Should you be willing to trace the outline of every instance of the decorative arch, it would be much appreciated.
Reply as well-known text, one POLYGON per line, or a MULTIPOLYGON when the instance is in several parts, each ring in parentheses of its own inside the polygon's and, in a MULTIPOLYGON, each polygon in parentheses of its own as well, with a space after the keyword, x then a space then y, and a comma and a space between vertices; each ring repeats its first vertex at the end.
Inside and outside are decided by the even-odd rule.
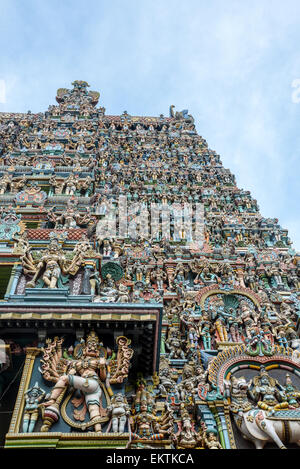
POLYGON ((205 301, 208 297, 219 294, 226 295, 232 295, 237 294, 248 297, 258 308, 261 306, 261 300, 259 296, 254 292, 250 289, 243 287, 239 286, 229 290, 221 289, 218 284, 214 284, 203 289, 196 295, 196 300, 200 307, 204 308, 205 301))
POLYGON ((222 394, 224 390, 224 380, 229 379, 232 374, 240 370, 247 369, 255 369, 259 370, 261 366, 265 366, 267 371, 275 368, 282 369, 295 374, 300 377, 300 370, 299 366, 300 362, 300 353, 291 349, 286 350, 278 346, 274 346, 274 352, 272 356, 259 356, 253 357, 248 354, 246 345, 243 344, 235 347, 231 347, 218 354, 216 358, 209 363, 209 373, 208 377, 210 382, 219 389, 222 394))

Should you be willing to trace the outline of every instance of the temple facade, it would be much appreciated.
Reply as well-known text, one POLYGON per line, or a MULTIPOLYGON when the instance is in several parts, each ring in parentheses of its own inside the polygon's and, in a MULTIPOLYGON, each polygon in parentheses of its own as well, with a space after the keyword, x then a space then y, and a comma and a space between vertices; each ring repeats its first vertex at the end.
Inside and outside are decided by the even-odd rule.
POLYGON ((126 111, 120 116, 106 115, 105 108, 98 105, 100 94, 90 90, 87 81, 74 81, 71 89, 57 89, 56 102, 44 113, 0 113, 0 442, 4 448, 34 448, 223 449, 296 448, 300 441, 300 349, 299 326, 300 304, 300 255, 294 251, 286 229, 282 228, 277 219, 264 218, 250 192, 237 187, 234 175, 223 166, 219 156, 196 131, 193 117, 185 110, 179 112, 171 105, 169 116, 149 117, 130 116, 126 111))

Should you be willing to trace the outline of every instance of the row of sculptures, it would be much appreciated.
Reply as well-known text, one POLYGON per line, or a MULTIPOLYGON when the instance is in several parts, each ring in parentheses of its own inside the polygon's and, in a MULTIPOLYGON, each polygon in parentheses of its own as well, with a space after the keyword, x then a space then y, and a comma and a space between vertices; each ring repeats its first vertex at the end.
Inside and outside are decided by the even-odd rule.
MULTIPOLYGON (((250 288, 254 293, 264 290, 275 299, 280 297, 280 291, 297 291, 299 287, 300 277, 299 261, 297 256, 290 253, 272 250, 270 254, 248 249, 243 254, 234 249, 193 257, 189 248, 173 245, 166 240, 152 243, 142 238, 134 239, 103 238, 92 230, 88 233, 82 229, 82 242, 79 249, 94 249, 94 254, 106 260, 116 261, 123 270, 124 279, 129 282, 155 286, 156 290, 164 292, 176 292, 180 297, 184 291, 194 291, 215 284, 225 284, 234 287, 250 288)), ((66 233, 71 229, 80 229, 94 219, 88 207, 82 214, 75 206, 70 205, 64 212, 49 210, 47 214, 48 222, 54 237, 66 233)), ((2 212, 3 225, 9 225, 16 230, 17 237, 15 243, 14 251, 24 255, 31 250, 35 253, 35 249, 30 246, 31 241, 26 232, 19 234, 20 217, 16 215, 14 210, 2 212)))
MULTIPOLYGON (((269 374, 264 367, 248 382, 243 376, 237 377, 233 375, 229 381, 225 381, 223 393, 209 382, 208 376, 210 365, 205 371, 198 356, 193 362, 186 363, 181 372, 177 369, 170 366, 170 361, 165 359, 161 360, 160 373, 147 380, 140 376, 135 382, 130 392, 113 391, 113 385, 122 382, 127 377, 133 352, 130 347, 130 341, 124 337, 117 338, 118 351, 116 359, 111 358, 110 350, 105 348, 94 331, 74 347, 63 348, 63 339, 48 340, 41 359, 39 371, 49 391, 45 390, 40 379, 24 393, 25 402, 21 432, 26 433, 37 431, 36 427, 41 417, 40 432, 48 432, 55 431, 55 425, 61 418, 70 426, 85 431, 89 429, 98 433, 128 434, 127 448, 138 442, 151 447, 151 443, 159 441, 169 442, 174 448, 187 449, 197 448, 224 449, 218 438, 218 432, 203 415, 195 414, 196 404, 231 398, 230 410, 243 434, 256 444, 257 448, 263 447, 267 441, 274 441, 279 447, 284 448, 282 432, 275 431, 274 426, 280 417, 282 411, 294 412, 299 421, 300 392, 293 383, 290 374, 286 372, 284 382, 280 382, 269 374), (256 421, 257 428, 251 432, 251 424, 244 428, 244 421, 248 418, 249 422, 256 421), (257 431, 263 431, 270 439, 257 437, 257 431), (260 421, 254 418, 261 411, 260 421)), ((291 442, 299 442, 298 420, 294 418, 292 423, 291 442)))
MULTIPOLYGON (((87 203, 93 205, 95 212, 120 193, 126 193, 128 200, 138 201, 147 206, 153 203, 171 204, 182 203, 204 203, 205 217, 206 242, 218 249, 229 245, 254 246, 260 249, 274 246, 287 248, 291 245, 287 233, 274 221, 265 228, 260 226, 267 221, 259 215, 257 203, 247 191, 237 189, 233 175, 222 166, 219 155, 209 149, 205 140, 194 131, 182 136, 182 131, 194 127, 193 120, 187 111, 175 112, 171 106, 170 118, 153 118, 146 124, 147 118, 133 119, 126 112, 116 121, 110 116, 105 116, 95 108, 99 94, 88 90, 88 85, 75 80, 72 90, 63 89, 63 96, 57 96, 58 105, 45 115, 39 114, 16 115, 11 119, 5 113, 0 119, 2 174, 0 181, 0 195, 16 195, 23 191, 24 195, 11 198, 18 204, 33 193, 32 185, 49 188, 52 195, 79 196, 91 197, 87 203), (69 123, 56 117, 75 113, 69 123), (181 133, 177 137, 172 130, 174 125, 181 133), (94 114, 85 116, 87 109, 94 114), (109 129, 109 134, 104 132, 105 128, 109 129), (84 110, 81 116, 80 109, 84 110)), ((188 232, 177 236, 171 232, 171 240, 176 242, 189 238, 188 232)), ((46 206, 53 211, 53 202, 45 200, 46 206)), ((156 238, 161 239, 163 233, 157 233, 156 238)))
POLYGON ((271 344, 276 343, 285 348, 300 349, 296 326, 299 315, 299 278, 292 256, 282 255, 280 271, 274 262, 270 267, 257 264, 254 256, 249 254, 243 265, 238 261, 214 261, 206 258, 194 259, 184 263, 179 260, 161 262, 160 258, 150 257, 147 262, 134 259, 130 242, 125 249, 120 242, 112 246, 110 242, 104 240, 101 247, 101 253, 97 252, 87 238, 82 238, 73 249, 63 249, 63 245, 55 235, 55 231, 47 249, 43 251, 32 248, 28 240, 24 235, 16 238, 15 252, 20 254, 20 260, 22 264, 22 274, 16 287, 16 294, 22 294, 21 285, 27 288, 69 288, 71 279, 77 286, 77 295, 91 295, 94 302, 105 303, 151 303, 156 302, 164 304, 164 320, 168 326, 165 341, 166 352, 170 358, 186 358, 199 349, 209 350, 218 348, 218 344, 227 342, 240 343, 252 339, 252 335, 262 334, 271 344), (213 294, 208 297, 205 303, 201 305, 201 290, 212 288, 213 294), (293 292, 288 300, 279 292, 283 290, 293 292), (271 280, 270 285, 263 281, 267 277, 271 280), (100 260, 101 268, 97 267, 100 260), (255 269, 260 273, 255 275, 255 269))

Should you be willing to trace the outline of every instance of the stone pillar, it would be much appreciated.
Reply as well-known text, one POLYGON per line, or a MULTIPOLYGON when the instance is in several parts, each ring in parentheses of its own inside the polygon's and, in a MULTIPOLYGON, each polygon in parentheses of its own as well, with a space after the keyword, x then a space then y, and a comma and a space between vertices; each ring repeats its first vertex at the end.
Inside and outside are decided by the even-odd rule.
POLYGON ((7 290, 5 296, 5 298, 9 298, 11 295, 15 294, 16 289, 23 269, 21 265, 19 264, 15 264, 12 269, 11 276, 8 285, 7 290))
POLYGON ((230 440, 229 438, 227 426, 223 407, 217 406, 217 410, 216 419, 220 436, 221 442, 223 447, 227 449, 231 449, 230 440), (222 439, 221 437, 222 434, 222 439))

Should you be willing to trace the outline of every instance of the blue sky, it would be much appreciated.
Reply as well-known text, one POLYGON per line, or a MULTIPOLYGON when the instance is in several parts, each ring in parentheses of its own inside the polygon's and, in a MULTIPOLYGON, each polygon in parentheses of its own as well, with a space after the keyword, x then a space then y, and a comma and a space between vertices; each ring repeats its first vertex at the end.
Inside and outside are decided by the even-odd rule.
POLYGON ((45 111, 54 101, 57 88, 68 87, 76 79, 89 81, 92 90, 101 91, 100 104, 105 106, 108 114, 121 114, 124 110, 133 115, 168 115, 169 104, 175 104, 177 110, 188 109, 195 116, 198 133, 206 139, 210 147, 220 154, 224 165, 235 174, 239 187, 250 191, 258 201, 262 215, 279 219, 281 225, 289 230, 295 249, 300 250, 299 184, 300 120, 300 104, 292 97, 297 90, 292 87, 293 80, 300 79, 300 0, 191 0, 104 0, 93 1, 63 0, 0 0, 0 36, 1 40, 0 77, 6 83, 6 102, 0 104, 0 111, 22 112, 30 110, 34 112, 45 111))

